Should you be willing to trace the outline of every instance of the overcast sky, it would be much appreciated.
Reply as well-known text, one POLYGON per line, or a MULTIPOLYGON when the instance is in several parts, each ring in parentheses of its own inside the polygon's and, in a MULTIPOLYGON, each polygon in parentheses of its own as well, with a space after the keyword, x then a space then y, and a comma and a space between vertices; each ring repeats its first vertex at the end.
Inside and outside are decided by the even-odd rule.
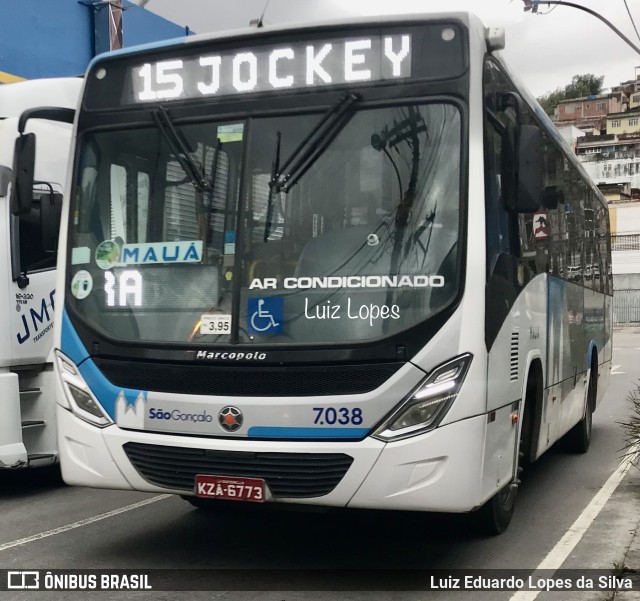
MULTIPOLYGON (((480 16, 486 24, 505 26, 506 32, 505 58, 520 80, 537 96, 567 84, 575 74, 591 73, 605 76, 605 88, 634 78, 634 67, 640 64, 640 56, 603 23, 594 17, 576 9, 560 6, 551 9, 541 6, 538 14, 523 13, 523 0, 270 0, 265 15, 265 21, 272 24, 337 18, 346 16, 452 10, 471 10, 480 16)), ((246 27, 251 19, 257 18, 263 11, 267 0, 150 0, 145 8, 181 25, 188 26, 197 33, 246 27)), ((640 41, 634 30, 623 0, 572 0, 601 13, 636 44, 640 46, 640 41)), ((626 0, 637 27, 640 31, 640 0, 626 0)))

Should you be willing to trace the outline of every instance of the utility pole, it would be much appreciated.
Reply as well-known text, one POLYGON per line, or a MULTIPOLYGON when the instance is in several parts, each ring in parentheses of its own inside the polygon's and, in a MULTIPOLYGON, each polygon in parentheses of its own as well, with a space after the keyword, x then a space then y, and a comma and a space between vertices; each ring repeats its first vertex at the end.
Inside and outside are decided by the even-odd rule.
POLYGON ((123 11, 122 0, 78 0, 79 4, 85 5, 91 9, 94 32, 93 33, 94 56, 107 51, 119 49, 123 47, 123 11))
POLYGON ((123 17, 122 0, 111 0, 109 3, 109 30, 110 50, 114 50, 121 49, 123 45, 123 17))

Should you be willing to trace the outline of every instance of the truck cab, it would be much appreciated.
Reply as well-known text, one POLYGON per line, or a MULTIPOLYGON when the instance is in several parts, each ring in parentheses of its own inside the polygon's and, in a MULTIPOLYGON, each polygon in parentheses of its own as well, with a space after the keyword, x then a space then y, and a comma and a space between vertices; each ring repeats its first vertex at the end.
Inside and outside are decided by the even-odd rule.
POLYGON ((77 104, 82 82, 79 78, 37 80, 0 85, 0 419, 0 469, 29 467, 53 464, 58 460, 52 361, 53 322, 55 301, 55 276, 60 209, 67 170, 72 130, 71 124, 48 119, 37 107, 47 107, 49 111, 66 110, 66 119, 70 120, 77 104), (21 168, 34 169, 34 186, 29 194, 30 202, 18 207, 14 182, 16 140, 30 136, 30 144, 35 144, 35 164, 21 164, 21 168))

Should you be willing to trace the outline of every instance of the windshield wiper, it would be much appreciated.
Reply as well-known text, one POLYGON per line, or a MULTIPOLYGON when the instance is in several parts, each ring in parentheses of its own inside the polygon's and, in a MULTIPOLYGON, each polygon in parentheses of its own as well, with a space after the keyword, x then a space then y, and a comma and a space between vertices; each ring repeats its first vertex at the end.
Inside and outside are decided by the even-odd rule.
POLYGON ((263 240, 267 241, 271 232, 273 216, 273 196, 283 190, 286 194, 304 175, 324 152, 339 133, 348 123, 355 113, 349 109, 361 99, 359 94, 348 93, 343 96, 328 110, 294 150, 284 163, 280 166, 281 132, 277 131, 277 138, 269 185, 265 228, 263 240))
POLYGON ((152 118, 168 144, 171 151, 178 161, 181 167, 197 191, 201 193, 206 191, 210 191, 211 185, 206 180, 201 170, 194 161, 184 140, 178 133, 168 113, 164 107, 161 106, 152 112, 152 118))
POLYGON ((265 228, 262 241, 267 242, 272 230, 273 212, 273 197, 276 192, 276 182, 278 178, 280 157, 281 141, 281 132, 277 130, 276 137, 276 147, 272 164, 269 185, 269 190, 267 202, 267 208, 265 220, 265 228))
POLYGON ((211 222, 211 217, 215 210, 214 203, 214 195, 218 164, 219 156, 221 151, 222 143, 219 138, 217 139, 212 160, 211 172, 209 180, 207 183, 208 187, 208 193, 207 197, 208 201, 206 224, 206 231, 204 234, 204 242, 205 254, 207 251, 208 247, 211 222))
MULTIPOLYGON (((340 98, 338 102, 327 111, 316 125, 306 136, 272 177, 270 185, 277 192, 284 190, 286 194, 316 161, 350 120, 354 113, 349 109, 360 99, 360 95, 349 93, 340 98)), ((279 155, 279 143, 278 143, 277 151, 279 155)))

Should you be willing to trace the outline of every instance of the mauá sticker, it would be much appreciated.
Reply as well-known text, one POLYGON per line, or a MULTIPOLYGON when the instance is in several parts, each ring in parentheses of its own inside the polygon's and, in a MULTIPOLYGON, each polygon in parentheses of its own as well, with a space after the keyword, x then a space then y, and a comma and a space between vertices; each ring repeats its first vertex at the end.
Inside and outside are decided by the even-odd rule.
POLYGON ((120 253, 120 247, 115 241, 109 240, 105 240, 98 245, 95 252, 95 260, 98 267, 105 270, 112 268, 119 261, 120 253))

